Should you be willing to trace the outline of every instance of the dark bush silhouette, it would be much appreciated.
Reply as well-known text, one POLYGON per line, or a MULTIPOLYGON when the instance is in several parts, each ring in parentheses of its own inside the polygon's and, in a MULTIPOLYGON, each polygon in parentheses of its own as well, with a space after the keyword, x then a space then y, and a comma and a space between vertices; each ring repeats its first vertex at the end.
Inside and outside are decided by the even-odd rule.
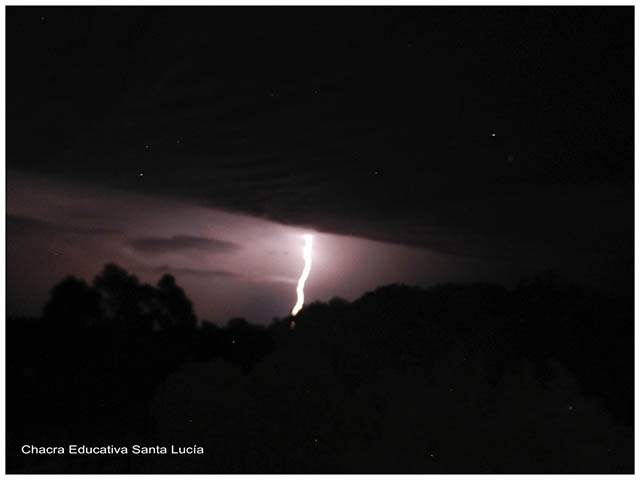
POLYGON ((339 299, 308 304, 296 317, 277 318, 268 326, 256 326, 241 318, 232 318, 225 327, 197 321, 188 298, 169 275, 162 278, 156 287, 145 285, 115 265, 107 265, 91 286, 70 276, 54 288, 42 319, 9 319, 7 326, 7 463, 9 472, 196 473, 627 473, 633 470, 633 300, 612 298, 563 285, 549 276, 523 282, 513 291, 492 284, 440 285, 427 290, 400 285, 383 286, 352 302, 339 299), (83 444, 199 444, 206 448, 203 456, 91 457, 78 462, 69 457, 21 456, 20 445, 83 444))
POLYGON ((232 318, 228 323, 226 329, 227 340, 226 343, 227 348, 223 358, 231 361, 240 364, 245 372, 251 370, 259 360, 273 349, 273 341, 265 328, 260 326, 249 324, 247 320, 242 318, 232 318))
POLYGON ((47 322, 56 328, 66 330, 75 330, 84 328, 96 324, 100 318, 99 303, 99 297, 96 291, 92 289, 83 281, 79 280, 72 276, 69 276, 53 288, 52 292, 51 299, 44 307, 44 317, 47 322))

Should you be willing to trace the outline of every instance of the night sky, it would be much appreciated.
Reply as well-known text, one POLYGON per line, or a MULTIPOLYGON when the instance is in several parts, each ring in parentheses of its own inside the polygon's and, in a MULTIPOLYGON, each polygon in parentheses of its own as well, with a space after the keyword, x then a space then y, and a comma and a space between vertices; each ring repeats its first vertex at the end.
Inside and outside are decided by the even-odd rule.
POLYGON ((237 314, 260 324, 287 313, 295 301, 295 285, 302 268, 302 233, 314 233, 314 265, 307 284, 307 301, 338 296, 352 299, 377 286, 397 282, 424 285, 446 282, 487 281, 508 285, 547 269, 566 281, 617 294, 631 294, 633 277, 633 7, 598 8, 430 7, 407 8, 77 7, 7 7, 7 305, 9 314, 39 314, 52 286, 69 273, 89 281, 108 262, 115 262, 144 281, 155 282, 165 271, 173 274, 193 301, 198 316, 220 323, 237 314))

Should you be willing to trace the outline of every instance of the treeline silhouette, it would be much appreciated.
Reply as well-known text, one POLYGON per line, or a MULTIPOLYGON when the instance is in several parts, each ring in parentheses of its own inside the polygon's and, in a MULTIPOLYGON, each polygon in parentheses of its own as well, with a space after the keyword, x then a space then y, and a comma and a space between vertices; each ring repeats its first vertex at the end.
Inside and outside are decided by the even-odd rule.
POLYGON ((252 325, 242 318, 231 319, 224 328, 196 319, 189 299, 171 276, 165 274, 154 288, 114 265, 108 265, 90 284, 70 276, 55 286, 41 318, 9 318, 7 322, 7 472, 12 473, 629 473, 633 472, 633 300, 609 298, 590 291, 561 285, 550 276, 523 282, 512 290, 486 284, 442 285, 427 289, 398 285, 383 286, 351 303, 338 298, 308 305, 294 318, 274 319, 269 326, 252 325), (21 445, 70 445, 200 445, 206 449, 204 455, 125 456, 22 455, 21 445))

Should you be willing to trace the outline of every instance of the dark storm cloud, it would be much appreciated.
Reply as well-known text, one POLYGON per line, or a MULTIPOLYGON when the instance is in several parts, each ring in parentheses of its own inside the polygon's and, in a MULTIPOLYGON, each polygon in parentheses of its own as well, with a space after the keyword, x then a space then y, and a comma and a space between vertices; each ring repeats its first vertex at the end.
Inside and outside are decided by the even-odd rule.
POLYGON ((187 275, 206 278, 212 278, 235 279, 240 278, 241 276, 230 271, 222 270, 201 269, 197 269, 186 267, 156 266, 150 267, 143 266, 138 268, 152 273, 157 274, 187 275))
POLYGON ((170 274, 178 277, 187 276, 197 278, 204 280, 208 279, 233 280, 243 282, 245 285, 251 283, 266 285, 271 284, 296 285, 297 279, 275 275, 265 274, 243 274, 234 272, 229 270, 213 269, 201 269, 188 267, 172 266, 164 265, 162 266, 138 266, 136 269, 158 275, 170 274))
POLYGON ((40 234, 65 233, 91 235, 110 235, 120 233, 116 230, 106 228, 94 227, 71 226, 58 224, 30 217, 17 215, 7 214, 6 217, 7 230, 9 234, 40 234))
POLYGON ((210 253, 229 252, 235 251, 241 248, 238 244, 213 238, 208 238, 183 235, 179 235, 168 238, 154 237, 141 237, 128 242, 127 245, 141 253, 148 254, 156 254, 171 253, 185 251, 192 251, 196 250, 210 253))

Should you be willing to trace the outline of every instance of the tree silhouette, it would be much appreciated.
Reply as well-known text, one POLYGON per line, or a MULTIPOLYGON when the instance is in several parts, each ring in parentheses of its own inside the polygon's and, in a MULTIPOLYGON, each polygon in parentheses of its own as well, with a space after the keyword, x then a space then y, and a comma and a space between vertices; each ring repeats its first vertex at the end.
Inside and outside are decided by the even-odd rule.
POLYGON ((166 275, 154 286, 145 284, 115 265, 106 265, 91 285, 69 276, 53 288, 42 319, 9 319, 7 356, 8 466, 9 471, 85 472, 89 471, 215 473, 578 473, 632 472, 633 464, 633 303, 539 280, 523 282, 514 290, 484 284, 442 285, 426 289, 397 285, 383 286, 353 301, 312 302, 295 317, 296 328, 290 328, 291 316, 276 320, 266 328, 235 316, 223 327, 197 321, 191 303, 173 277, 166 275), (181 458, 144 458, 114 466, 98 456, 77 464, 20 454, 21 444, 56 444, 63 437, 95 444, 117 443, 128 437, 149 445, 180 438, 206 446, 206 454, 181 458))
POLYGON ((141 321, 146 318, 142 304, 144 300, 143 291, 137 278, 129 274, 121 268, 113 264, 107 264, 99 275, 95 277, 93 285, 100 297, 102 319, 108 326, 120 329, 148 330, 151 326, 141 321))
POLYGON ((157 296, 160 308, 158 320, 160 329, 171 328, 189 329, 196 326, 197 320, 193 310, 192 304, 186 296, 183 290, 177 285, 173 276, 167 274, 162 277, 158 283, 157 296))
POLYGON ((75 330, 88 327, 96 323, 100 317, 99 302, 99 298, 96 291, 90 288, 87 283, 72 276, 68 276, 52 289, 51 298, 45 305, 43 314, 45 321, 53 327, 65 330, 75 330))

